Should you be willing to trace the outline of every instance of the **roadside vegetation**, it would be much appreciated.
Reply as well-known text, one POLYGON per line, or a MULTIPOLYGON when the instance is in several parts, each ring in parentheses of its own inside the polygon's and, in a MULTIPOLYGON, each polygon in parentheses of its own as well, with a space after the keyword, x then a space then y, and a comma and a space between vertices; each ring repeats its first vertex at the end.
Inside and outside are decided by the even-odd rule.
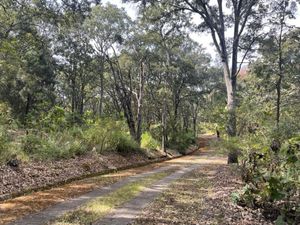
POLYGON ((244 188, 233 193, 233 200, 242 206, 263 209, 265 217, 278 224, 299 224, 300 207, 300 100, 300 30, 297 26, 299 1, 289 0, 233 0, 229 1, 185 0, 123 0, 134 5, 138 16, 132 19, 124 8, 97 0, 1 0, 0 11, 0 172, 20 179, 17 169, 24 162, 50 162, 96 154, 116 153, 122 155, 158 150, 165 153, 167 149, 174 149, 183 153, 188 146, 194 143, 199 134, 208 132, 219 134, 220 138, 210 145, 228 155, 228 163, 238 163, 244 183, 244 188), (214 57, 207 53, 201 38, 196 42, 194 37, 198 34, 210 35, 216 53, 214 57))
POLYGON ((9 124, 2 126, 1 139, 1 162, 4 163, 15 158, 26 161, 31 160, 55 160, 64 159, 81 155, 93 151, 99 153, 104 153, 108 151, 115 151, 121 153, 125 153, 129 151, 136 151, 140 150, 138 145, 131 137, 128 132, 126 125, 123 121, 117 121, 110 119, 96 119, 88 121, 84 121, 82 125, 72 125, 65 120, 67 116, 62 108, 56 107, 40 121, 29 128, 24 129, 22 125, 13 127, 9 124))
MULTIPOLYGON (((260 208, 264 210, 265 217, 279 224, 297 224, 300 220, 300 203, 299 199, 300 181, 299 173, 300 169, 300 142, 299 90, 294 89, 294 77, 287 74, 282 96, 283 100, 280 111, 280 122, 276 121, 276 97, 276 89, 271 89, 268 82, 273 82, 273 77, 267 77, 270 75, 268 70, 261 70, 260 62, 269 59, 271 53, 268 53, 251 67, 251 71, 248 76, 242 83, 238 121, 238 136, 234 137, 228 136, 222 126, 224 120, 220 117, 218 122, 222 134, 220 139, 211 143, 211 146, 230 156, 233 155, 238 155, 238 163, 241 170, 241 176, 246 185, 242 189, 233 193, 233 198, 236 203, 242 206, 253 208, 260 208)), ((286 71, 293 74, 292 70, 286 71)))
MULTIPOLYGON (((19 162, 24 161, 37 160, 41 161, 46 160, 56 160, 65 159, 86 154, 86 153, 91 152, 102 154, 112 151, 121 154, 131 153, 137 151, 141 153, 147 153, 142 149, 155 150, 161 150, 159 135, 160 131, 145 131, 141 137, 141 144, 139 145, 131 136, 125 121, 111 118, 97 118, 85 116, 79 125, 68 122, 68 117, 72 116, 62 108, 56 106, 40 119, 25 127, 17 121, 12 120, 9 108, 3 104, 0 106, 2 110, 1 117, 2 124, 0 132, 0 163, 12 163, 15 159, 19 162), (154 136, 158 137, 155 140, 154 136)), ((181 136, 179 135, 170 141, 172 147, 183 152, 190 145, 195 143, 195 137, 191 134, 185 134, 181 136)))
MULTIPOLYGON (((203 84, 210 90, 215 84, 204 80, 207 70, 213 70, 211 80, 219 81, 218 69, 209 65, 210 58, 201 46, 190 39, 186 42, 187 32, 171 29, 169 35, 161 33, 165 25, 143 20, 133 21, 123 9, 111 4, 95 4, 91 1, 20 1, 4 0, 0 8, 1 20, 0 42, 0 164, 15 165, 23 161, 38 160, 58 160, 86 154, 91 151, 102 153, 109 151, 124 153, 139 150, 145 148, 150 150, 172 148, 182 151, 195 141, 197 130, 197 115, 200 102, 195 97, 203 92, 198 87, 203 84), (166 61, 166 53, 170 60, 166 61)), ((174 26, 177 21, 168 21, 167 24, 174 26)))

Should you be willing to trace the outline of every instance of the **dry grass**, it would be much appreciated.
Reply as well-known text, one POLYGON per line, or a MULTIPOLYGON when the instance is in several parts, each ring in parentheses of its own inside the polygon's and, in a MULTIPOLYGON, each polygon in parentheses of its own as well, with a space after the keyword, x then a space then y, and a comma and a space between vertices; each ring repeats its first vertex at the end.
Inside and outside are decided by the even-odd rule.
POLYGON ((72 182, 68 184, 53 188, 43 191, 36 192, 23 196, 1 202, 0 203, 0 224, 6 224, 12 221, 14 221, 22 217, 45 209, 51 206, 71 198, 77 197, 95 189, 107 186, 127 177, 137 174, 150 171, 157 168, 164 166, 164 163, 155 163, 147 166, 131 169, 126 170, 115 173, 94 177, 72 182))
POLYGON ((148 186, 174 172, 174 170, 168 170, 168 171, 157 173, 150 176, 142 179, 138 181, 130 183, 107 195, 102 197, 99 197, 83 205, 79 208, 66 214, 59 218, 54 222, 49 224, 56 225, 82 225, 91 224, 97 220, 101 218, 111 211, 111 210, 133 198, 143 191, 144 188, 148 186))
MULTIPOLYGON (((43 191, 36 192, 23 196, 5 201, 0 202, 0 224, 5 224, 16 220, 22 217, 33 213, 38 212, 58 203, 66 200, 72 198, 77 197, 95 189, 109 185, 127 177, 137 174, 150 171, 157 168, 164 166, 170 165, 185 165, 190 163, 201 162, 197 159, 195 162, 195 157, 191 156, 186 156, 184 157, 164 162, 152 164, 138 168, 121 171, 120 172, 92 178, 89 178, 78 181, 71 182, 70 184, 63 185, 59 187, 43 191)), ((211 138, 211 136, 206 136, 208 137, 200 138, 198 143, 202 151, 206 151, 204 147, 207 140, 211 138)), ((201 160, 206 160, 207 163, 211 163, 203 156, 201 160)), ((215 160, 223 160, 219 158, 215 160)))
POLYGON ((174 183, 169 190, 163 193, 161 197, 156 200, 144 210, 142 214, 133 225, 193 225, 216 225, 220 224, 225 225, 257 225, 272 224, 263 218, 260 212, 240 207, 233 203, 231 199, 231 193, 242 186, 239 176, 234 168, 216 161, 206 159, 205 163, 198 169, 185 176, 174 183))

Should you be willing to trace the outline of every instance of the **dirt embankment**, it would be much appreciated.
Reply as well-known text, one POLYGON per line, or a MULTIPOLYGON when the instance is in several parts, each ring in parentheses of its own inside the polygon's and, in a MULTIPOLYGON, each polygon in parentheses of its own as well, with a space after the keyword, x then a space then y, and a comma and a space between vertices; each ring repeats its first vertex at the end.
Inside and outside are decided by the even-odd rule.
POLYGON ((0 166, 0 200, 8 197, 12 194, 16 195, 19 193, 28 191, 33 189, 45 187, 69 181, 78 178, 107 171, 113 170, 132 165, 150 162, 163 156, 159 154, 155 155, 154 159, 150 159, 146 154, 138 153, 138 152, 122 155, 114 152, 101 155, 92 153, 90 154, 69 159, 55 161, 37 162, 23 163, 17 168, 15 168, 5 165, 0 166))
MULTIPOLYGON (((24 194, 24 193, 47 188, 66 183, 75 180, 91 176, 109 173, 116 170, 134 167, 149 164, 149 163, 161 161, 180 156, 179 152, 170 151, 166 157, 163 152, 157 151, 145 152, 141 151, 131 152, 132 153, 121 154, 117 152, 108 152, 103 154, 91 153, 81 156, 77 156, 73 158, 55 161, 50 161, 22 163, 16 168, 6 165, 0 165, 0 201, 6 199, 24 194)), ((198 147, 194 146, 186 151, 188 154, 198 147)))

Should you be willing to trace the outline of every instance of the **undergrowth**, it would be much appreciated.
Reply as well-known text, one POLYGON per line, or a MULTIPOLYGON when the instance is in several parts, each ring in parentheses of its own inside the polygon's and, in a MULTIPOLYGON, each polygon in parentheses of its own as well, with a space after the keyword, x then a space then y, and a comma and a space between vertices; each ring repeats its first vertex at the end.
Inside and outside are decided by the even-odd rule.
POLYGON ((239 165, 241 172, 241 176, 245 184, 243 189, 232 194, 232 196, 235 202, 243 206, 254 208, 262 208, 265 217, 277 224, 296 224, 300 223, 300 179, 299 175, 300 167, 300 133, 289 133, 284 131, 280 132, 277 128, 273 130, 269 129, 261 133, 258 131, 254 133, 232 138, 224 137, 220 140, 213 142, 212 147, 228 153, 234 151, 238 152, 239 156, 239 165))
MULTIPOLYGON (((38 117, 28 116, 26 123, 22 125, 12 119, 13 117, 8 106, 4 104, 0 104, 0 164, 6 163, 14 158, 20 161, 37 160, 57 160, 70 158, 93 152, 100 154, 111 151, 117 152, 121 154, 126 154, 139 151, 142 154, 147 154, 141 149, 157 150, 160 148, 161 136, 161 126, 154 126, 142 134, 140 146, 132 137, 129 132, 128 126, 124 120, 116 120, 112 118, 97 118, 88 113, 80 117, 69 112, 60 107, 54 107, 48 112, 43 113, 38 117)), ((191 132, 178 132, 171 135, 169 142, 167 142, 168 147, 184 151, 195 139, 191 132)))

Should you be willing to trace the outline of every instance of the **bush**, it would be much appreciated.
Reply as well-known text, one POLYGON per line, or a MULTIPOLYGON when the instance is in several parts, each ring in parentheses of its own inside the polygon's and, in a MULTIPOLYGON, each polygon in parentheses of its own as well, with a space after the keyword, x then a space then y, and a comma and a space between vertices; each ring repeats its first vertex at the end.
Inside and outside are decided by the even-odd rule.
POLYGON ((147 149, 159 149, 160 144, 159 143, 156 139, 153 138, 150 132, 146 132, 142 134, 141 141, 141 147, 147 149))
POLYGON ((10 156, 9 150, 10 148, 10 144, 9 139, 7 135, 2 126, 0 126, 0 162, 5 162, 10 156))
POLYGON ((112 150, 116 149, 118 142, 118 141, 115 136, 117 136, 115 134, 118 128, 121 129, 116 122, 108 120, 100 120, 102 121, 98 121, 89 128, 84 132, 84 141, 87 148, 91 150, 94 149, 98 152, 103 152, 108 150, 112 150))
POLYGON ((132 138, 129 134, 123 133, 118 133, 120 134, 115 135, 115 139, 116 137, 117 143, 116 150, 121 153, 130 153, 130 152, 139 150, 139 146, 132 138))
POLYGON ((195 144, 195 138, 193 133, 191 132, 178 132, 171 135, 170 143, 169 143, 171 148, 177 149, 180 152, 185 153, 185 151, 191 144, 195 144))
POLYGON ((131 137, 128 133, 126 124, 121 121, 115 121, 108 119, 104 119, 98 121, 88 129, 84 132, 85 143, 88 149, 94 149, 100 153, 106 151, 112 150, 116 150, 120 152, 127 152, 131 150, 135 150, 138 149, 138 145, 131 137))
POLYGON ((29 134, 25 136, 22 141, 22 148, 24 151, 26 153, 30 155, 36 154, 40 149, 42 144, 42 138, 37 135, 33 134, 29 134))
POLYGON ((82 138, 82 130, 79 128, 73 128, 62 132, 58 132, 42 133, 43 132, 36 133, 32 132, 24 137, 22 141, 22 150, 32 158, 40 160, 50 160, 64 158, 68 158, 85 153, 86 149, 83 143, 82 138))
POLYGON ((253 148, 252 152, 243 151, 242 178, 247 184, 245 188, 239 193, 238 202, 243 205, 246 205, 250 207, 258 207, 263 208, 267 213, 266 214, 270 219, 274 220, 277 218, 285 221, 289 224, 295 223, 295 221, 300 219, 297 215, 300 211, 299 196, 300 184, 299 179, 300 163, 300 135, 296 135, 295 137, 282 142, 281 146, 277 149, 270 147, 270 142, 261 144, 255 143, 252 144, 253 148))
MULTIPOLYGON (((18 145, 18 140, 11 140, 7 134, 6 129, 0 127, 0 161, 3 162, 16 153, 18 155, 22 156, 26 155, 33 159, 40 160, 57 160, 63 158, 68 158, 83 154, 89 151, 95 150, 99 153, 106 151, 116 151, 124 153, 129 153, 127 152, 138 150, 139 148, 138 144, 132 139, 128 131, 127 125, 122 121, 116 121, 109 119, 100 119, 89 127, 84 129, 78 126, 74 126, 70 128, 58 129, 54 125, 50 130, 49 128, 37 130, 27 130, 27 135, 23 134, 16 139, 20 139, 20 143, 18 145)), ((60 120, 56 120, 57 123, 60 120)))
POLYGON ((152 137, 159 142, 161 142, 162 134, 162 125, 160 124, 154 124, 150 126, 149 131, 149 132, 151 136, 152 137))
POLYGON ((0 125, 11 125, 13 123, 13 119, 11 115, 11 110, 9 106, 7 104, 3 103, 0 102, 0 125))
POLYGON ((50 131, 61 131, 67 128, 68 126, 67 115, 66 111, 63 108, 56 106, 49 111, 45 114, 41 115, 41 118, 37 125, 39 127, 43 130, 50 131))

